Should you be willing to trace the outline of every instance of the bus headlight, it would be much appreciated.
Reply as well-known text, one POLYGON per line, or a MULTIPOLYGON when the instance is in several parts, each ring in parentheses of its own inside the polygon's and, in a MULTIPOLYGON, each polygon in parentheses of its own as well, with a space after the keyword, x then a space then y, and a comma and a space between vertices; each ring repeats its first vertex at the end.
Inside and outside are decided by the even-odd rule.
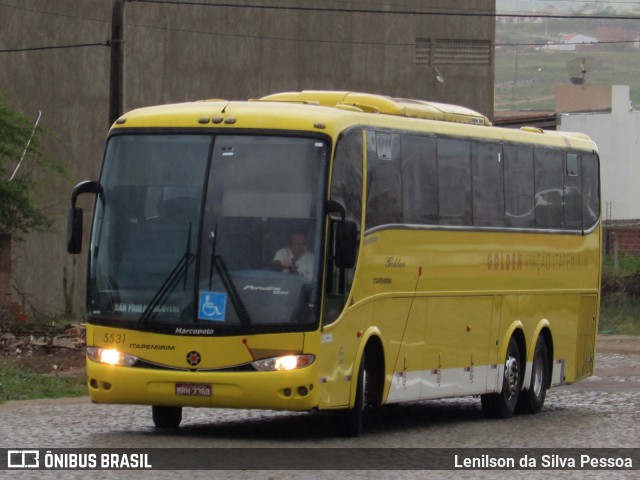
POLYGON ((251 363, 254 368, 259 371, 287 371, 297 369, 304 368, 312 364, 315 360, 315 356, 310 354, 302 354, 300 355, 291 355, 258 360, 251 363))
POLYGON ((126 366, 132 366, 137 362, 138 358, 132 355, 124 353, 114 349, 107 349, 96 347, 87 347, 87 357, 97 362, 111 365, 126 366))

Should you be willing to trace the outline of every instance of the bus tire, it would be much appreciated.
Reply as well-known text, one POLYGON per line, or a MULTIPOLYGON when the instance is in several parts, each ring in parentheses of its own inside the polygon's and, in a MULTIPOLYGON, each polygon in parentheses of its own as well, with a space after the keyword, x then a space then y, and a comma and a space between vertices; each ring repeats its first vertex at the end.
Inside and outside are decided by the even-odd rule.
POLYGON ((181 423, 182 417, 182 407, 160 406, 153 405, 152 408, 152 417, 155 427, 161 429, 177 429, 181 423))
POLYGON ((366 367, 365 356, 363 355, 358 372, 357 381, 355 401, 353 407, 341 412, 342 413, 339 417, 339 427, 347 437, 357 437, 363 432, 363 421, 366 404, 367 382, 367 371, 366 367))
POLYGON ((522 369, 520 351, 516 338, 512 336, 509 342, 505 358, 502 388, 500 393, 485 394, 481 396, 481 401, 483 416, 490 418, 508 418, 514 415, 522 385, 522 369))
POLYGON ((518 401, 518 412, 527 413, 538 413, 542 408, 544 404, 549 383, 549 362, 547 342, 541 334, 537 340, 533 360, 531 378, 531 382, 528 389, 521 392, 518 401))

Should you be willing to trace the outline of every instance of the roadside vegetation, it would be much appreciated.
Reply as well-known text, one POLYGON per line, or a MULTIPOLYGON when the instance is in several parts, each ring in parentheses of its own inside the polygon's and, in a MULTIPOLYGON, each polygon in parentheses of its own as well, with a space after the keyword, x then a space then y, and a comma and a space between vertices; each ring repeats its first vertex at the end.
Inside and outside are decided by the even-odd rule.
POLYGON ((602 293, 599 332, 605 334, 640 335, 640 256, 620 255, 617 262, 610 256, 605 257, 603 264, 602 293))
POLYGON ((16 340, 26 337, 33 339, 41 339, 54 338, 65 333, 70 324, 62 318, 35 316, 27 323, 0 323, 0 404, 9 400, 22 400, 79 396, 87 395, 86 378, 84 370, 77 368, 71 370, 60 367, 72 359, 75 366, 83 364, 84 350, 59 349, 46 347, 26 348, 22 345, 10 347, 6 345, 7 337, 16 340))
POLYGON ((47 375, 31 373, 16 359, 4 357, 0 357, 0 403, 9 400, 19 400, 68 397, 85 395, 87 391, 85 375, 66 376, 62 375, 47 375))

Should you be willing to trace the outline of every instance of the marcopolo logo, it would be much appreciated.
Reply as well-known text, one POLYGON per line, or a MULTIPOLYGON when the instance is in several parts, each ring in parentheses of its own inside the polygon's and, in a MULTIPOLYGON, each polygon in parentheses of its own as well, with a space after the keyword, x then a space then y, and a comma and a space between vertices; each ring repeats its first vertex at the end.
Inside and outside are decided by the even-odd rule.
POLYGON ((187 354, 186 359, 187 359, 187 363, 192 366, 198 366, 201 360, 201 356, 199 352, 195 351, 192 351, 187 354))

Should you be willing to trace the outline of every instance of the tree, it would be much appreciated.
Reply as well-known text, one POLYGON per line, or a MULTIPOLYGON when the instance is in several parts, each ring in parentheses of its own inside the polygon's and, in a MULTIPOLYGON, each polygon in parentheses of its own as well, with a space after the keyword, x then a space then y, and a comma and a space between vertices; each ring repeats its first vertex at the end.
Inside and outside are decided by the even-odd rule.
POLYGON ((37 171, 64 173, 63 167, 55 162, 45 158, 38 150, 39 140, 43 133, 42 129, 36 127, 21 113, 13 110, 7 106, 4 98, 0 93, 0 233, 20 235, 32 231, 44 231, 50 229, 52 225, 50 218, 39 207, 37 201, 40 190, 36 177, 37 171), (11 179, 17 165, 24 153, 24 160, 15 176, 11 179))

